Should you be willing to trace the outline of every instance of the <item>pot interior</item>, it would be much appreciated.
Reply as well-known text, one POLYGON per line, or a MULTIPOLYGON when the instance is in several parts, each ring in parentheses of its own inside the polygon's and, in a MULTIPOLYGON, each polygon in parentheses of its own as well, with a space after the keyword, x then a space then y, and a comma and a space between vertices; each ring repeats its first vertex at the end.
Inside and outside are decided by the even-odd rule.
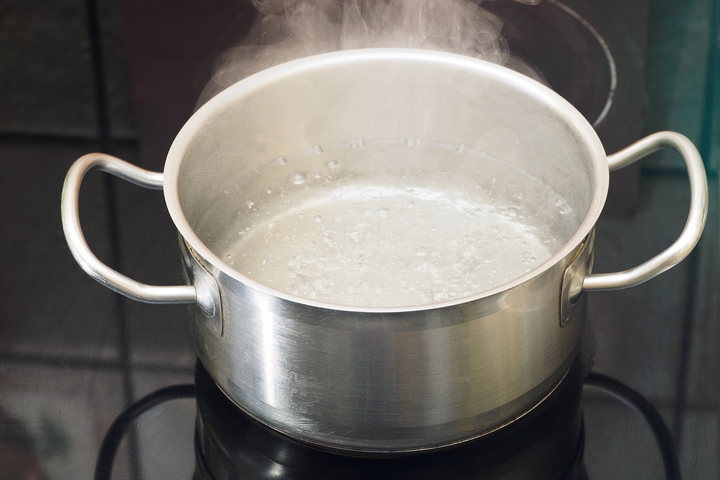
POLYGON ((166 198, 179 230, 193 247, 227 273, 247 283, 327 304, 366 307, 398 307, 454 301, 491 292, 539 272, 586 236, 599 214, 607 189, 607 166, 599 140, 582 116, 552 91, 507 69, 474 59, 436 52, 408 50, 360 50, 311 57, 275 67, 243 80, 211 100, 192 117, 172 147, 166 168, 166 198))

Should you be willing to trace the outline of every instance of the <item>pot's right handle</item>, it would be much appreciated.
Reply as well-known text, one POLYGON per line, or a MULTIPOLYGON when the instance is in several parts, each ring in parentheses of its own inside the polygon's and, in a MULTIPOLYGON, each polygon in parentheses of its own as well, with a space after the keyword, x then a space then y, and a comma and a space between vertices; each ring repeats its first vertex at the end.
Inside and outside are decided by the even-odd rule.
POLYGON ((673 148, 680 154, 686 164, 690 182, 691 194, 690 210, 686 224, 679 238, 667 249, 653 258, 638 266, 621 272, 597 274, 592 274, 585 277, 582 284, 582 291, 602 291, 623 289, 635 286, 651 279, 676 265, 690 253, 700 239, 706 220, 708 211, 708 188, 706 175, 701 156, 692 142, 684 136, 675 132, 665 131, 649 135, 615 154, 608 156, 608 162, 610 170, 621 168, 663 147, 673 148))
POLYGON ((90 153, 75 161, 67 173, 63 188, 61 200, 61 214, 64 233, 71 252, 78 263, 87 274, 105 286, 132 299, 148 303, 172 304, 183 303, 197 303, 208 316, 215 316, 215 303, 211 295, 203 295, 204 288, 199 290, 200 285, 155 286, 138 282, 120 273, 106 265, 93 254, 86 242, 80 225, 78 205, 80 187, 85 174, 92 169, 99 169, 146 188, 162 189, 163 174, 145 170, 110 155, 99 153, 90 153))

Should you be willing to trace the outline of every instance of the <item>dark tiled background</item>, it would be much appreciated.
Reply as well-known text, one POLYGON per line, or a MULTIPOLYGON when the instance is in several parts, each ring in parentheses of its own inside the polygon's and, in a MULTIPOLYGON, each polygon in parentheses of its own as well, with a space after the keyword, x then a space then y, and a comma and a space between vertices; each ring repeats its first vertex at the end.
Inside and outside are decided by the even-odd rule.
MULTIPOLYGON (((124 300, 93 281, 79 269, 67 249, 60 224, 59 197, 65 172, 79 155, 104 148, 99 135, 93 54, 85 0, 57 0, 52 2, 0 0, 0 320, 0 478, 23 478, 22 471, 43 470, 50 479, 90 478, 102 437, 115 417, 131 402, 165 385, 191 382, 195 360, 185 307, 146 305, 124 300), (16 450, 1 444, 14 438, 16 450)), ((692 257, 664 275, 631 290, 591 294, 589 326, 596 338, 595 367, 640 391, 659 408, 675 437, 685 478, 720 479, 720 325, 717 321, 718 275, 718 224, 717 183, 718 102, 712 94, 719 88, 712 0, 677 2, 650 0, 645 60, 647 107, 646 132, 672 128, 687 134, 701 149, 710 168, 711 203, 708 229, 692 257)), ((141 281, 160 284, 180 283, 177 239, 160 194, 111 180, 92 172, 82 187, 81 215, 88 242, 99 257, 141 281)), ((638 208, 631 216, 601 219, 597 231, 596 271, 611 271, 631 267, 668 246, 683 228, 688 204, 687 180, 677 158, 664 154, 644 161, 638 208)), ((591 478, 662 478, 662 464, 649 429, 630 407, 589 388, 583 403, 588 433, 585 457, 591 478)), ((139 427, 123 443, 115 463, 114 478, 191 478, 194 469, 192 447, 194 402, 185 400, 168 403, 144 415, 139 427)), ((120 6, 113 0, 97 1, 111 142, 104 146, 131 162, 162 165, 151 148, 141 148, 137 125, 146 118, 136 116, 128 71, 120 6)))

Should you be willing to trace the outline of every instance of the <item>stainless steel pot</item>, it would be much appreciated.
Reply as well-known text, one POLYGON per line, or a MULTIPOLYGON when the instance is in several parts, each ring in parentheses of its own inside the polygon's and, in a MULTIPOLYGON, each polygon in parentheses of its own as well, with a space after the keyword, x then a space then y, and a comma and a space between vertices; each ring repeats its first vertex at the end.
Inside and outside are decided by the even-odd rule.
MULTIPOLYGON (((68 172, 61 201, 65 235, 75 259, 90 276, 119 293, 146 303, 194 303, 192 328, 198 355, 220 388, 243 410, 267 425, 296 438, 317 444, 355 451, 384 452, 413 451, 449 445, 489 433, 522 416, 549 395, 565 375, 576 354, 584 322, 587 291, 628 288, 648 280, 681 261, 698 242, 707 214, 707 186, 702 160, 691 142, 677 132, 656 133, 609 157, 589 124, 572 106, 548 88, 506 68, 470 58, 439 52, 402 49, 367 49, 326 54, 293 61, 253 75, 220 93, 192 116, 175 139, 162 174, 143 170, 108 155, 95 153, 80 158, 68 172), (202 215, 234 180, 289 152, 355 138, 403 138, 409 137, 473 146, 560 192, 578 215, 560 249, 536 268, 502 285, 471 296, 428 305, 384 308, 347 307, 300 298, 264 286, 231 268, 203 240, 228 227, 221 220, 208 227, 202 215), (609 172, 665 146, 678 150, 687 165, 692 192, 689 219, 679 239, 661 254, 632 269, 618 273, 592 274, 593 230, 606 198, 609 172), (180 235, 184 266, 190 285, 152 286, 135 282, 98 261, 85 243, 78 219, 78 193, 84 173, 95 167, 145 187, 163 189, 168 209, 180 235), (512 132, 512 149, 505 140, 487 143, 488 132, 512 132)), ((363 162, 348 167, 362 175, 363 162)), ((441 174, 448 167, 441 164, 434 166, 441 174)))

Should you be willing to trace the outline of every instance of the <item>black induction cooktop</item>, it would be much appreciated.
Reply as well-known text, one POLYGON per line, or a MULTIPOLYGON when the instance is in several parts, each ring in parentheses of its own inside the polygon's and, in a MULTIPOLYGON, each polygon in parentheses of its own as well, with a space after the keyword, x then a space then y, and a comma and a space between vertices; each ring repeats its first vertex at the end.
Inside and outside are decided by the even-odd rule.
MULTIPOLYGON (((518 61, 514 64, 563 94, 592 122, 609 154, 650 133, 668 129, 682 132, 698 146, 706 165, 711 189, 707 229, 695 251, 677 267, 636 288, 589 294, 588 338, 581 358, 550 398, 515 424, 481 439, 441 451, 390 458, 353 457, 305 445, 275 432, 246 416, 213 385, 194 353, 186 307, 137 304, 113 293, 83 274, 67 249, 60 222, 59 197, 65 173, 75 158, 92 151, 106 151, 149 169, 161 169, 166 137, 189 116, 211 70, 216 53, 240 41, 257 16, 251 1, 137 3, 130 0, 64 0, 39 8, 32 2, 12 2, 2 7, 0 61, 0 383, 0 478, 31 479, 114 478, 118 479, 353 478, 556 478, 560 479, 651 478, 720 478, 720 324, 717 320, 718 272, 717 170, 720 136, 718 9, 715 1, 625 0, 544 0, 540 2, 488 1, 482 5, 505 22, 501 33, 518 61)), ((145 283, 173 285, 181 282, 177 235, 165 209, 161 192, 146 191, 94 172, 85 181, 80 199, 82 224, 90 246, 103 261, 145 283)), ((676 239, 686 220, 689 197, 688 179, 679 158, 660 152, 642 161, 635 171, 614 179, 607 210, 597 225, 595 272, 629 269, 661 251, 676 239)))

